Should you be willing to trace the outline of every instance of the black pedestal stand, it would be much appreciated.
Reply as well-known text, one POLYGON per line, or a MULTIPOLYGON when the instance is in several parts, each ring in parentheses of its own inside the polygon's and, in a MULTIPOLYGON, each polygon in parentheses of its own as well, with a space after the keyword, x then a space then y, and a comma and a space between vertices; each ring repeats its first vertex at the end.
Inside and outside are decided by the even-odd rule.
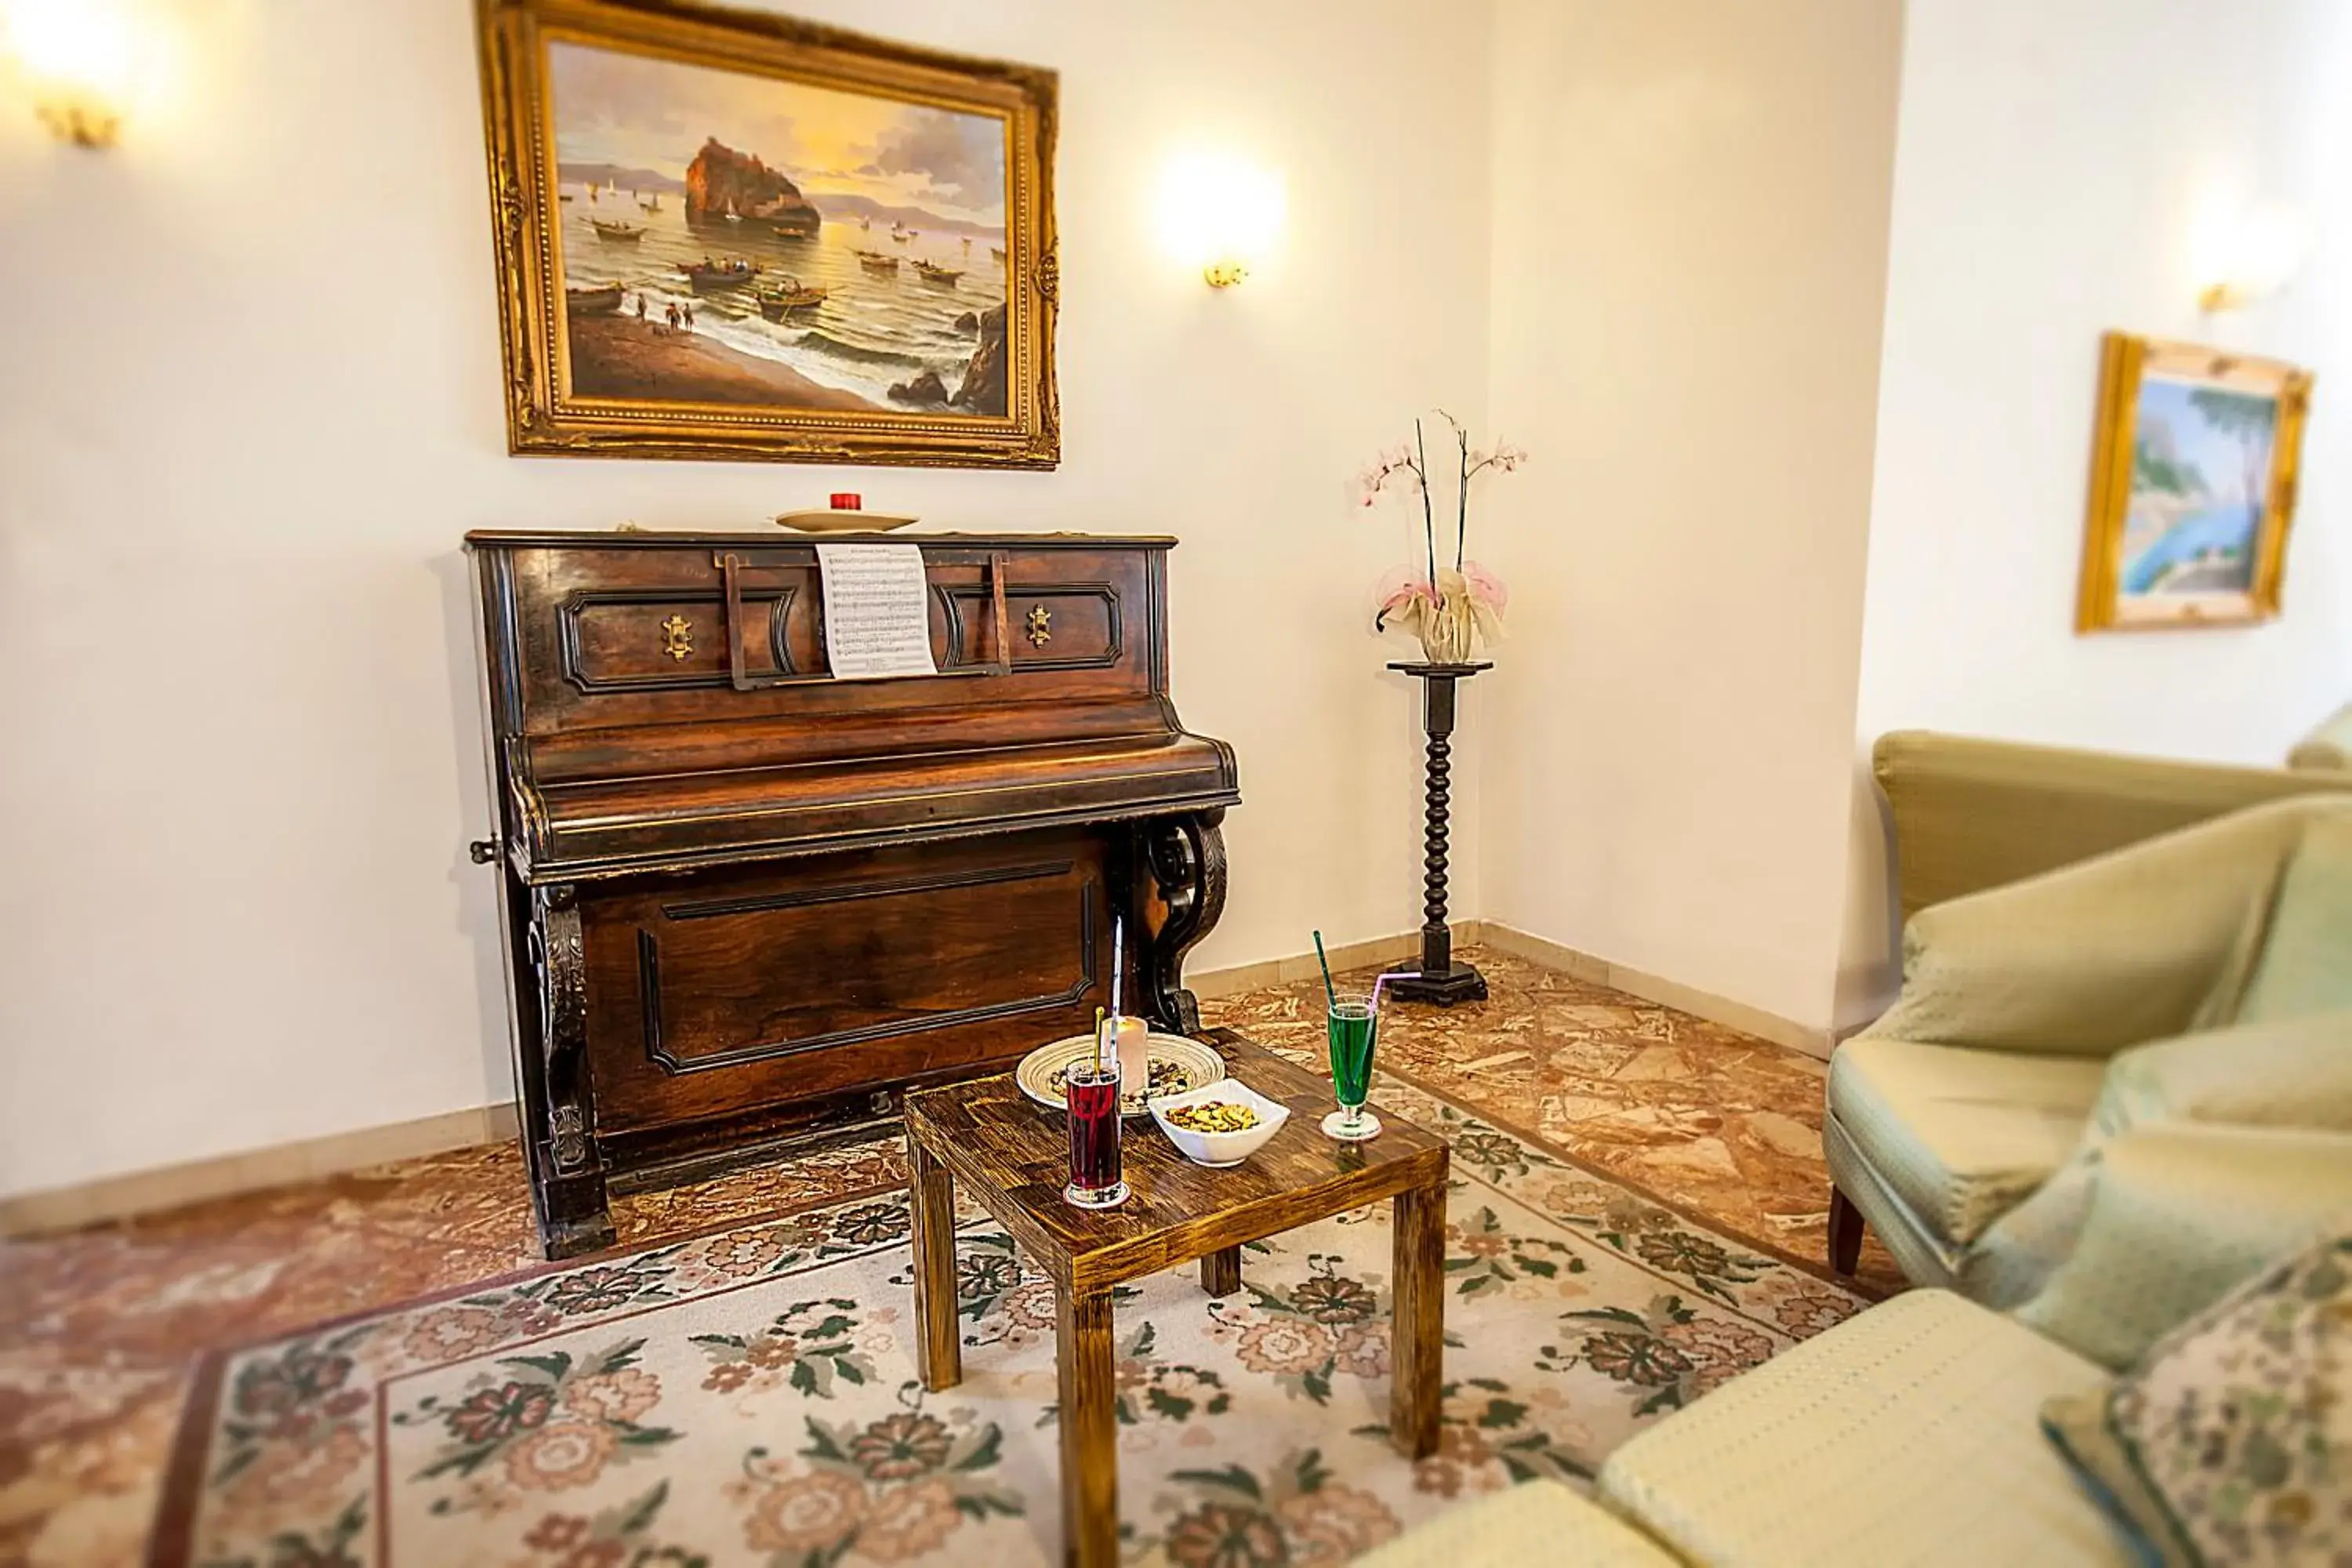
POLYGON ((1423 722, 1427 738, 1425 831, 1424 918, 1419 973, 1390 982, 1388 995, 1450 1006, 1464 1000, 1484 1000, 1488 994, 1485 979, 1473 966, 1453 961, 1450 928, 1446 920, 1451 734, 1455 723, 1457 682, 1492 667, 1491 663, 1440 664, 1401 662, 1388 666, 1423 681, 1423 722))

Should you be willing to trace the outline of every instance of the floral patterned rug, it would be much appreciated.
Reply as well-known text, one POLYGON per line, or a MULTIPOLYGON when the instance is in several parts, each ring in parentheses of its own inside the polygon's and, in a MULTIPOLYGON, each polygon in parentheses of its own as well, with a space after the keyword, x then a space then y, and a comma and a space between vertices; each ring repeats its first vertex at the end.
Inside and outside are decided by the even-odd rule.
MULTIPOLYGON (((154 1562, 263 1568, 411 1564, 604 1568, 733 1564, 824 1568, 837 1563, 1055 1563, 1060 1556, 1052 1290, 976 1209, 960 1228, 965 1380, 953 1391, 926 1395, 915 1373, 905 1194, 886 1193, 625 1256, 546 1270, 228 1352, 208 1363, 186 1415, 152 1545, 154 1562)), ((1339 1563, 1462 1498, 1539 1475, 1580 1481, 1642 1426, 1866 1304, 1853 1292, 1741 1247, 1427 1093, 1387 1079, 1378 1102, 1451 1138, 1444 1430, 1439 1453, 1411 1464, 1387 1445, 1390 1215, 1384 1203, 1245 1248, 1243 1293, 1212 1301, 1187 1266, 1118 1295, 1122 1531, 1129 1561, 1229 1568, 1339 1563)))

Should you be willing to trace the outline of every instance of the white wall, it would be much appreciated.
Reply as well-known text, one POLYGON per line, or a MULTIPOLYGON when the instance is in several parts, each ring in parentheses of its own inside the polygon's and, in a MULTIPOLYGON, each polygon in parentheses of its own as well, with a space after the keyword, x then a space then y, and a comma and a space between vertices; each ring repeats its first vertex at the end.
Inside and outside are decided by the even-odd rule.
MULTIPOLYGON (((2294 738, 2352 694, 2352 483, 2342 459, 2352 441, 2352 9, 2330 0, 1910 0, 1906 33, 1857 740, 1862 752, 1885 730, 1911 727, 2246 763, 2277 763, 2294 738), (2272 353, 2319 370, 2281 618, 2260 627, 2077 637, 2073 630, 2101 331, 2112 328, 2272 353), (2202 231, 2246 204, 2300 207, 2315 223, 2315 247, 2294 287, 2252 310, 2204 321, 2196 307, 2202 231)), ((1892 986, 1879 808, 1865 792, 1857 801, 1843 1015, 1870 1015, 1892 986)))
MULTIPOLYGON (((1419 773, 1412 698, 1360 629, 1370 580, 1409 548, 1401 519, 1351 514, 1343 481, 1414 409, 1438 402, 1479 417, 1486 391, 1489 16, 1483 5, 1451 8, 1443 26, 1406 0, 1351 0, 1343 21, 1318 0, 1266 0, 1239 26, 1205 26, 1188 0, 1008 0, 981 7, 898 0, 794 0, 793 11, 945 47, 1053 65, 1063 72, 1061 376, 1066 461, 1051 476, 507 458, 470 7, 457 1, 152 0, 176 49, 176 86, 105 156, 64 150, 0 97, 0 1194, 477 1106, 510 1093, 490 882, 463 851, 486 827, 459 534, 475 526, 741 527, 835 488, 954 527, 1171 531, 1184 540, 1172 559, 1176 698, 1189 723, 1237 744, 1245 805, 1228 819, 1234 894, 1223 926, 1194 961, 1214 966, 1301 951, 1311 925, 1343 942, 1418 924, 1419 773), (1240 150, 1286 178, 1287 243, 1243 289, 1216 296, 1157 249, 1150 204, 1162 159, 1205 139, 1240 150)), ((1477 841, 1475 763, 1460 800, 1465 840, 1477 841)), ((1462 864, 1457 912, 1478 912, 1476 866, 1462 864)))
POLYGON ((1898 49, 1899 8, 1889 0, 1679 0, 1672 5, 1503 0, 1496 26, 1494 417, 1535 452, 1530 467, 1496 487, 1483 554, 1512 582, 1514 629, 1486 696, 1486 913, 1558 942, 1819 1028, 1828 1024, 1838 944, 1898 49))

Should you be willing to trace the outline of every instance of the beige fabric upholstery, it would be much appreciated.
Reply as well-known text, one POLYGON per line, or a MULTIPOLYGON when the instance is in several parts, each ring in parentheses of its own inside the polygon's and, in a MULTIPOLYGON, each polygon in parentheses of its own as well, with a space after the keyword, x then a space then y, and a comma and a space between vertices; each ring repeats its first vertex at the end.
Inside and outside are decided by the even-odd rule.
POLYGON ((2010 1111, 1983 1095, 1969 1097, 1969 1078, 1989 1088, 2002 1076, 1969 1058, 1989 1055, 2012 1063, 2058 1064, 2067 1058, 2011 1058, 1947 1047, 1873 1042, 1842 1070, 1832 1062, 1832 1113, 1824 1121, 1824 1142, 1833 1179, 1864 1213, 1906 1277, 1916 1283, 1949 1287, 1987 1306, 2007 1310, 2037 1296, 2074 1250, 2088 1216, 2103 1141, 2136 1127, 2171 1122, 2235 1123, 2352 1131, 2352 1011, 2275 1024, 2233 1026, 2132 1047, 2107 1062, 2086 1121, 2077 1113, 2071 1144, 2054 1118, 2027 1107, 2010 1111), (1922 1176, 1933 1142, 1954 1143, 1948 1126, 1970 1118, 1990 1119, 2000 1134, 1976 1147, 2015 1146, 2030 1135, 2042 1140, 2043 1156, 2061 1163, 2012 1207, 2001 1208, 2004 1190, 2014 1194, 2020 1177, 1933 1188, 1959 1195, 1941 1208, 1924 1203, 1922 1176), (1842 1079, 1873 1089, 1868 1056, 1881 1052, 1948 1056, 1937 1089, 1962 1101, 1963 1117, 1907 1110, 1910 1131, 1898 1136, 1882 1123, 1898 1113, 1881 1088, 1868 1152, 1856 1145, 1839 1112, 1842 1079), (1906 1172, 1913 1196, 1896 1191, 1885 1175, 1906 1172), (1955 1210, 1969 1216, 1956 1234, 1951 1228, 1955 1210))
POLYGON ((2039 1293, 2016 1310, 2017 1321, 2116 1371, 2129 1365, 2163 1334, 2220 1298, 2270 1260, 2352 1219, 2352 1131, 2184 1124, 2141 1128, 2103 1143, 2091 1163, 2088 1210, 2070 1253, 2039 1293))
POLYGON ((1939 1242, 1961 1247, 1973 1241, 1993 1220, 2042 1184, 2074 1150, 2096 1100, 2105 1065, 2100 1058, 1980 1050, 1864 1035, 1844 1043, 1831 1058, 1827 1087, 1828 1108, 1884 1183, 1939 1242))
POLYGON ((1824 1115, 1822 1132, 1824 1153, 1833 1184, 1853 1201, 1906 1278, 1915 1285, 1959 1289, 1958 1272, 1965 1260, 1964 1250, 1943 1241, 1927 1223, 1911 1213, 1904 1201, 1883 1180, 1844 1129, 1834 1111, 1824 1115))
POLYGON ((2271 803, 2021 882, 1937 906, 1914 917, 1905 931, 1904 987, 1898 1001, 1864 1033, 1915 1041, 2092 1056, 2230 1020, 2260 948, 2265 917, 2284 870, 2310 826, 2352 813, 2352 801, 2326 797, 2271 803))
POLYGON ((1833 1176, 1915 1282, 1948 1286, 1988 1304, 2010 1307, 2036 1295, 2072 1249, 2091 1202, 2085 1172, 2061 1172, 2079 1150, 2126 1126, 2169 1118, 2352 1126, 2352 797, 2324 795, 2272 802, 2056 871, 1922 911, 1906 930, 1906 985, 1895 1005, 1832 1058, 1824 1138, 1833 1176))
POLYGON ((1924 731, 1895 731, 1880 738, 1874 749, 1874 773, 1888 803, 1895 842, 1899 910, 1905 919, 1934 904, 2018 880, 2259 803, 2309 791, 2352 790, 2352 773, 2225 767, 1983 740, 1924 731))
MULTIPOLYGON (((2352 1008, 2276 1022, 2244 1024, 2146 1044, 2120 1053, 2109 1063, 2091 1117, 2097 1131, 2108 1135, 2160 1121, 2179 1121, 2352 1131, 2352 1008)), ((2352 942, 2347 942, 2345 963, 2352 966, 2352 942)))
POLYGON ((1942 1290, 1915 1290, 1779 1355, 1623 1445, 1602 1468, 1602 1494, 1689 1561, 1734 1568, 1885 1568, 1896 1564, 2119 1564, 2126 1561, 2105 1521, 2035 1426, 2045 1399, 2104 1385, 2102 1370, 2000 1315, 1942 1290))
POLYGON ((2352 1006, 2352 805, 2344 810, 2315 816, 2306 822, 2302 838, 2284 873, 2265 929, 2262 948, 2234 1016, 2244 1021, 2281 1020, 2352 1006))
POLYGON ((2352 773, 2352 703, 2348 703, 2303 739, 2290 752, 2287 764, 2291 769, 2352 773))
POLYGON ((1359 1568, 1480 1568, 1556 1563, 1567 1568, 1672 1568, 1680 1559, 1604 1508, 1557 1482, 1538 1479, 1454 1507, 1355 1561, 1359 1568))

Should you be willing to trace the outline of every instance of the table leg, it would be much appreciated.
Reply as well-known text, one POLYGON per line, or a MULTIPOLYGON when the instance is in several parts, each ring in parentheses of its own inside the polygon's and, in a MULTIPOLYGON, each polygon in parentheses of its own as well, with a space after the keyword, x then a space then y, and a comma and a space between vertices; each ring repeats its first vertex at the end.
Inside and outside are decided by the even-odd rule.
POLYGON ((1078 1568, 1114 1568, 1119 1560, 1114 1358, 1111 1295, 1107 1288, 1076 1292, 1066 1286, 1057 1289, 1057 1359, 1065 1563, 1078 1568))
POLYGON ((1408 1458, 1423 1458, 1436 1450, 1440 1436, 1443 1342, 1444 1186, 1441 1184, 1399 1194, 1393 1200, 1393 1313, 1391 1330, 1391 1439, 1408 1458))
POLYGON ((1201 1279, 1203 1289, 1213 1298, 1224 1298, 1241 1289, 1241 1248, 1236 1246, 1203 1255, 1200 1260, 1201 1279))
POLYGON ((936 1392, 954 1386, 961 1380, 954 1233, 954 1185, 951 1173, 912 1136, 908 1139, 913 1235, 918 1367, 925 1388, 936 1392))

